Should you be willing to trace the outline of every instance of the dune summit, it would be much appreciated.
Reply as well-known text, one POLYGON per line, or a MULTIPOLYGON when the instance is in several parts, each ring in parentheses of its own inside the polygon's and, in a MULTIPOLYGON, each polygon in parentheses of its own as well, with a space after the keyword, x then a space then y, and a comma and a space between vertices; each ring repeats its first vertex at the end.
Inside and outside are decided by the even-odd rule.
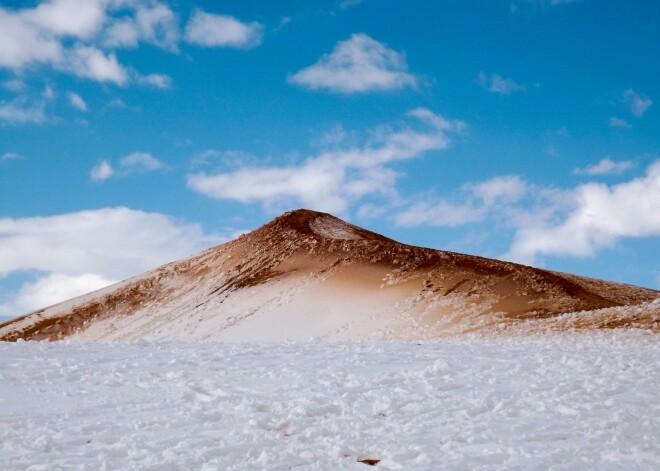
POLYGON ((221 340, 225 341, 304 340, 315 337, 333 340, 372 339, 422 340, 474 332, 495 333, 531 333, 556 330, 630 328, 660 330, 660 291, 545 270, 497 260, 406 245, 345 222, 329 214, 302 209, 286 213, 251 233, 183 260, 177 261, 114 285, 0 324, 0 341, 68 339, 87 340, 221 340))

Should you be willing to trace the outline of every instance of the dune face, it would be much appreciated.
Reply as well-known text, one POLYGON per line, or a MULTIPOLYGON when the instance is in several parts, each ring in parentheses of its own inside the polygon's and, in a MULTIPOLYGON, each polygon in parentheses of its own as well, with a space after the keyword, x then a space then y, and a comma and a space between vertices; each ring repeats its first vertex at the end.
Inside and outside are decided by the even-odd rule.
POLYGON ((314 337, 336 340, 379 339, 423 340, 474 332, 497 333, 528 333, 573 329, 632 328, 660 330, 660 291, 543 270, 496 260, 406 245, 350 224, 328 214, 305 210, 290 211, 255 231, 184 260, 174 262, 112 286, 0 324, 0 341, 59 339, 104 340, 163 339, 243 341, 252 340, 304 340, 314 337))

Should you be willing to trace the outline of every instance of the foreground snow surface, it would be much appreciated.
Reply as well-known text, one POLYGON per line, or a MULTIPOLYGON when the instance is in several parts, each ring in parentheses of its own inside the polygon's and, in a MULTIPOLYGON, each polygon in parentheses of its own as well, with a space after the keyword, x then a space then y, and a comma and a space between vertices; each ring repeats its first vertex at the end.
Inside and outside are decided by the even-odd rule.
POLYGON ((660 407, 657 394, 660 389, 660 343, 657 336, 641 333, 618 334, 608 333, 519 338, 478 338, 422 343, 331 343, 319 342, 263 344, 185 343, 0 343, 0 469, 324 469, 371 469, 362 459, 381 460, 374 469, 660 469, 660 407))

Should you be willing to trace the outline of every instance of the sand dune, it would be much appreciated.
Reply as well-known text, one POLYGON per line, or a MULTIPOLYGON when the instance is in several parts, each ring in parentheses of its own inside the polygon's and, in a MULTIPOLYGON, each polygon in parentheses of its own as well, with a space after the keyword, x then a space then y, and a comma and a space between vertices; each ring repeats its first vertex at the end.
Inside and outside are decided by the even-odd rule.
POLYGON ((303 340, 313 337, 337 340, 376 339, 418 340, 470 333, 523 333, 575 329, 634 328, 660 331, 660 291, 544 270, 491 259, 406 245, 350 224, 328 214, 305 210, 287 212, 268 224, 237 239, 115 285, 0 324, 0 340, 34 339, 127 340, 139 339, 244 341, 249 340, 303 340))

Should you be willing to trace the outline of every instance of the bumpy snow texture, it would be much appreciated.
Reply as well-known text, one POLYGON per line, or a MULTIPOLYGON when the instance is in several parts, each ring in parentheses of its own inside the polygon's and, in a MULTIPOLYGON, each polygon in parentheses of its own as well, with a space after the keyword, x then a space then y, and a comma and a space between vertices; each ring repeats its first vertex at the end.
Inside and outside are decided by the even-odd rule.
POLYGON ((318 342, 258 344, 205 343, 64 343, 24 342, 0 344, 0 469, 182 469, 246 469, 365 470, 378 461, 375 469, 456 470, 585 470, 660 470, 660 408, 658 404, 660 344, 652 333, 612 331, 608 332, 520 337, 466 338, 414 343, 340 343, 318 342))

